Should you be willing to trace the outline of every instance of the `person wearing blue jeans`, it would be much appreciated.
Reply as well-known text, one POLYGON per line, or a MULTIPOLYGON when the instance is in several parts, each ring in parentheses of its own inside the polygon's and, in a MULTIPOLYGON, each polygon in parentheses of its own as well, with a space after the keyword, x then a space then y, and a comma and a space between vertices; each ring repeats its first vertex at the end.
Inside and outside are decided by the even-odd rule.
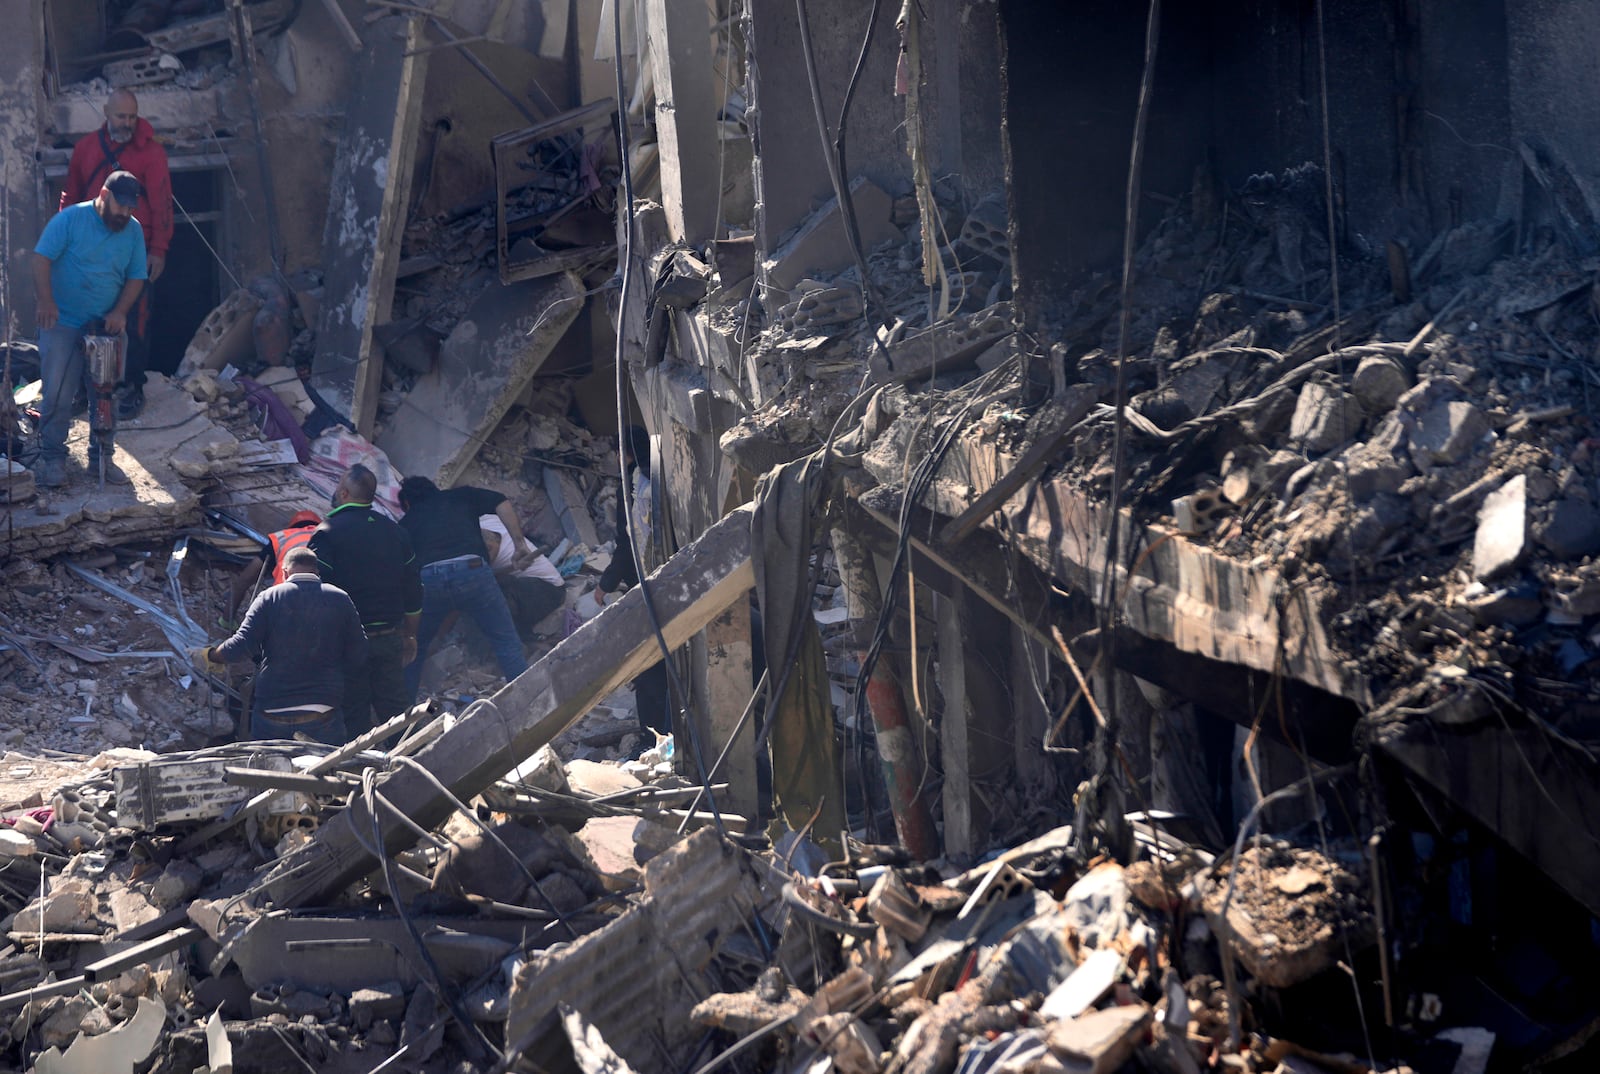
MULTIPOLYGON (((49 220, 33 252, 32 273, 37 295, 37 322, 43 391, 40 406, 39 455, 33 469, 37 485, 48 488, 66 484, 66 438, 70 428, 74 395, 85 380, 85 359, 81 341, 92 324, 109 336, 124 336, 129 313, 149 276, 141 225, 131 216, 143 190, 137 179, 125 171, 110 174, 95 200, 68 206, 49 220)), ((127 483, 127 478, 107 460, 106 478, 114 483, 127 483)), ((100 446, 91 441, 91 466, 100 446)))
POLYGON ((471 486, 441 490, 427 477, 407 477, 400 486, 399 501, 404 514, 399 524, 408 531, 417 560, 422 563, 423 608, 417 636, 417 656, 406 669, 406 690, 414 703, 428 651, 448 616, 454 612, 465 614, 481 629, 492 647, 503 675, 508 683, 527 669, 525 654, 514 622, 490 564, 478 521, 480 515, 494 513, 505 526, 518 553, 513 566, 520 569, 532 561, 513 504, 500 492, 471 486))

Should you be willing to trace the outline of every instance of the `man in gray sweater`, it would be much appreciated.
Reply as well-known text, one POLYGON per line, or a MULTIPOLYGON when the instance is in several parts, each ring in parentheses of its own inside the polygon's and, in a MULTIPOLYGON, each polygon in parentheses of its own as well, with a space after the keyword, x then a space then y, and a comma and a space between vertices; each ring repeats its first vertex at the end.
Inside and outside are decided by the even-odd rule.
POLYGON ((367 643, 355 605, 344 591, 319 579, 317 555, 304 546, 292 549, 284 559, 286 581, 262 591, 251 604, 235 634, 218 645, 198 648, 191 653, 197 668, 204 671, 220 671, 220 665, 254 659, 260 661, 251 713, 250 734, 253 739, 290 739, 298 732, 328 744, 342 744, 346 737, 342 704, 346 678, 366 667, 367 643))

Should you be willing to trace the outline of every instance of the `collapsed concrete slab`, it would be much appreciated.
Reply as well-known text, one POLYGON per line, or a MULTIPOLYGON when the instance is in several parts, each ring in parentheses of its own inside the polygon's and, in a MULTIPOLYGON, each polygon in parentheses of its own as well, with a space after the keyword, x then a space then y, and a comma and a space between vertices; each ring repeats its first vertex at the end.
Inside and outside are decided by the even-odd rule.
POLYGON ((430 476, 446 488, 455 482, 545 361, 583 307, 584 293, 581 281, 571 273, 504 286, 492 286, 477 297, 442 345, 437 369, 421 377, 377 442, 403 474, 430 476))
MULTIPOLYGON (((831 276, 854 263, 838 201, 832 198, 761 264, 762 278, 767 287, 785 293, 792 292, 804 278, 831 276)), ((864 255, 882 242, 902 239, 901 231, 891 221, 893 202, 889 195, 869 180, 858 179, 851 184, 849 192, 856 216, 864 255)))
MULTIPOLYGON (((464 801, 481 792, 593 708, 600 699, 658 661, 661 653, 641 587, 635 587, 580 628, 521 676, 472 709, 415 755, 422 772, 409 766, 396 769, 378 783, 381 793, 403 817, 387 811, 377 819, 385 849, 394 853, 415 842, 415 825, 437 825, 451 812, 452 802, 439 788, 440 784, 464 801)), ((754 586, 749 508, 733 511, 649 577, 651 595, 668 649, 677 649, 754 586)), ((356 806, 320 829, 312 843, 287 857, 255 887, 254 897, 294 907, 329 896, 371 870, 373 859, 365 847, 374 846, 373 819, 356 806)))
POLYGON ((348 414, 361 434, 370 435, 381 378, 381 363, 373 361, 372 327, 388 321, 413 170, 412 166, 427 66, 419 22, 393 17, 377 22, 363 32, 368 45, 357 65, 334 168, 323 239, 325 290, 318 326, 318 347, 313 367, 314 384, 335 407, 348 414))

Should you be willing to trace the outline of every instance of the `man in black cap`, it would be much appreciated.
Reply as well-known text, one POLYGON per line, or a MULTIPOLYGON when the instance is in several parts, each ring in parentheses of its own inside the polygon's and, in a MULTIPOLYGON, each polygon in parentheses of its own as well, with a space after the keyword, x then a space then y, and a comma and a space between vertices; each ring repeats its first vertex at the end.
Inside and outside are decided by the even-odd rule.
MULTIPOLYGON (((39 457, 33 469, 37 485, 48 488, 66 484, 66 438, 70 427, 73 399, 80 385, 86 385, 86 363, 82 338, 91 331, 119 337, 125 334, 128 316, 144 287, 148 274, 145 245, 140 224, 132 215, 143 191, 137 179, 126 171, 111 172, 95 199, 66 207, 50 220, 36 245, 31 265, 37 296, 37 321, 43 394, 40 403, 39 457)), ((108 458, 104 476, 112 483, 126 484, 128 479, 108 458)), ((100 441, 90 438, 90 469, 97 469, 100 441)))
POLYGON ((320 580, 317 557, 307 546, 290 550, 285 558, 286 582, 268 588, 255 598, 236 632, 221 644, 193 649, 189 656, 199 670, 218 673, 222 665, 254 659, 260 662, 249 722, 252 739, 289 739, 298 733, 335 746, 346 740, 342 705, 346 679, 365 664, 367 645, 356 608, 345 592, 320 580))
POLYGON ((118 88, 109 95, 104 108, 105 122, 98 130, 81 138, 74 148, 57 210, 92 198, 112 172, 130 172, 142 185, 145 195, 133 212, 145 235, 149 282, 129 314, 127 351, 122 385, 118 390, 116 402, 117 418, 128 421, 138 416, 143 406, 143 388, 149 363, 153 292, 163 271, 174 234, 172 186, 167 154, 150 123, 138 115, 138 100, 130 89, 118 88))

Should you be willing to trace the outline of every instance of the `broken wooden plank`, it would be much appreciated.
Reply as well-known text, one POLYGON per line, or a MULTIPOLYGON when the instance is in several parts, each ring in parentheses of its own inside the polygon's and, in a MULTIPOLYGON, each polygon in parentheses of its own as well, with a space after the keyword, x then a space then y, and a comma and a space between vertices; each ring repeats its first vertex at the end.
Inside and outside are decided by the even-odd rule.
MULTIPOLYGON (((435 781, 464 801, 479 794, 589 711, 600 699, 658 661, 662 654, 644 602, 643 588, 637 586, 574 633, 532 667, 481 704, 470 708, 455 724, 414 755, 418 767, 397 767, 378 783, 378 792, 412 823, 429 829, 446 818, 454 806, 435 781)), ((648 578, 655 613, 669 650, 678 648, 754 586, 750 527, 751 511, 747 506, 729 514, 648 578)), ((311 843, 286 858, 254 888, 251 898, 290 908, 329 897, 369 872, 374 861, 366 849, 378 835, 386 852, 395 853, 415 843, 415 831, 387 809, 380 810, 375 834, 368 813, 358 802, 319 829, 311 843)))

